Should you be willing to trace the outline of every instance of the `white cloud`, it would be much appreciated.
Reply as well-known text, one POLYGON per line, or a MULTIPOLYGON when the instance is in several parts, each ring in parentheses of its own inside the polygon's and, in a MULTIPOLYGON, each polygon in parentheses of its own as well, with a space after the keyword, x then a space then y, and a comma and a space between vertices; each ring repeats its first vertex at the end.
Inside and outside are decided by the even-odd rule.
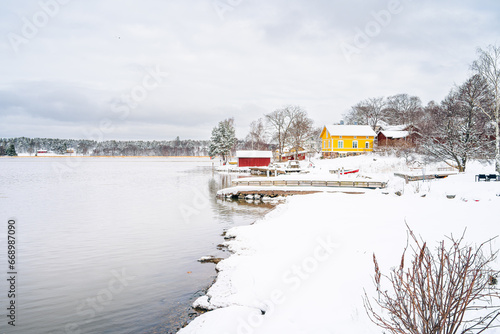
MULTIPOLYGON (((119 122, 113 135, 118 139, 156 139, 180 138, 208 139, 212 127, 224 118, 235 117, 238 136, 243 138, 250 122, 285 104, 302 104, 319 125, 338 121, 351 106, 365 98, 407 92, 421 97, 424 102, 442 99, 454 83, 461 83, 469 75, 468 66, 475 59, 475 48, 498 42, 500 4, 485 1, 400 1, 401 10, 391 15, 388 23, 377 17, 389 9, 391 1, 318 1, 294 0, 226 2, 236 5, 221 18, 213 6, 213 0, 165 1, 67 1, 47 23, 37 28, 37 33, 14 52, 8 37, 17 34, 23 37, 23 25, 42 9, 37 0, 21 1, 7 0, 0 15, 1 42, 0 117, 3 137, 43 136, 43 129, 37 129, 41 119, 52 137, 75 136, 80 128, 118 117, 111 108, 143 81, 148 69, 159 67, 170 74, 119 122), (352 43, 359 31, 373 35, 348 62, 341 47, 341 42, 352 43), (11 116, 17 113, 23 116, 22 121, 11 116)), ((41 0, 45 4, 63 0, 41 0)))

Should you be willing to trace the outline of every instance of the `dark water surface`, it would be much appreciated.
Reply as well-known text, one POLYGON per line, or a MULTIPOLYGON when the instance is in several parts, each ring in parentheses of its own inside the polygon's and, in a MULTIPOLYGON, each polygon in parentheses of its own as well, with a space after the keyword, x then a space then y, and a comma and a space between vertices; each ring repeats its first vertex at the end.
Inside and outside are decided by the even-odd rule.
POLYGON ((209 286, 215 277, 214 265, 196 262, 201 256, 210 255, 228 257, 216 246, 224 241, 220 233, 234 226, 250 224, 270 210, 270 206, 232 203, 215 200, 217 190, 230 184, 232 176, 213 173, 210 159, 180 158, 0 158, 0 278, 0 333, 174 333, 187 319, 191 302, 209 286), (7 227, 10 217, 16 221, 16 297, 8 299, 7 227), (15 327, 8 325, 7 308, 14 298, 16 307, 15 327))

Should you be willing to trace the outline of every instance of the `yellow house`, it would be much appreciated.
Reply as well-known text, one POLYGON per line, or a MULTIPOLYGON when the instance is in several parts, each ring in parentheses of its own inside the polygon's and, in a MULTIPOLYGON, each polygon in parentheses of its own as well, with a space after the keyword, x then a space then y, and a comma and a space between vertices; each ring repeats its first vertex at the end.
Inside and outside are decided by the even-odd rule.
POLYGON ((376 135, 370 126, 364 125, 325 125, 321 133, 322 145, 322 153, 325 158, 332 158, 363 154, 363 153, 373 151, 373 143, 376 135))

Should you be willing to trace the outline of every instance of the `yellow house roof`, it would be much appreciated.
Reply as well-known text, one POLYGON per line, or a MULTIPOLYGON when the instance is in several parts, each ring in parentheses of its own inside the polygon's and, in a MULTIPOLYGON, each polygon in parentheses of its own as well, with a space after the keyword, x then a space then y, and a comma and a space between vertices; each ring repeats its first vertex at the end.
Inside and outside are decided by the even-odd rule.
POLYGON ((321 135, 322 137, 326 129, 331 136, 371 136, 375 137, 377 135, 370 126, 366 125, 326 125, 322 131, 321 135))

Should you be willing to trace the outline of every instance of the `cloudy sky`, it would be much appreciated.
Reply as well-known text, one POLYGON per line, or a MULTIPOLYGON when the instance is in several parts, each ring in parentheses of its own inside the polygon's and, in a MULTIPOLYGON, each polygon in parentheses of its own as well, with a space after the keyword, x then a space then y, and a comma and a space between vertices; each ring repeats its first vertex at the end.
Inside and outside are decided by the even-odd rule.
POLYGON ((338 122, 350 107, 365 98, 406 93, 419 96, 425 104, 432 100, 440 101, 455 84, 460 84, 470 75, 469 66, 476 57, 476 48, 500 43, 500 5, 499 1, 427 0, 349 1, 327 0, 96 0, 3 0, 0 16, 0 137, 48 137, 53 138, 169 140, 179 136, 183 139, 207 139, 217 122, 229 117, 235 117, 238 138, 246 135, 250 122, 284 105, 299 104, 305 108, 318 126, 338 122))

